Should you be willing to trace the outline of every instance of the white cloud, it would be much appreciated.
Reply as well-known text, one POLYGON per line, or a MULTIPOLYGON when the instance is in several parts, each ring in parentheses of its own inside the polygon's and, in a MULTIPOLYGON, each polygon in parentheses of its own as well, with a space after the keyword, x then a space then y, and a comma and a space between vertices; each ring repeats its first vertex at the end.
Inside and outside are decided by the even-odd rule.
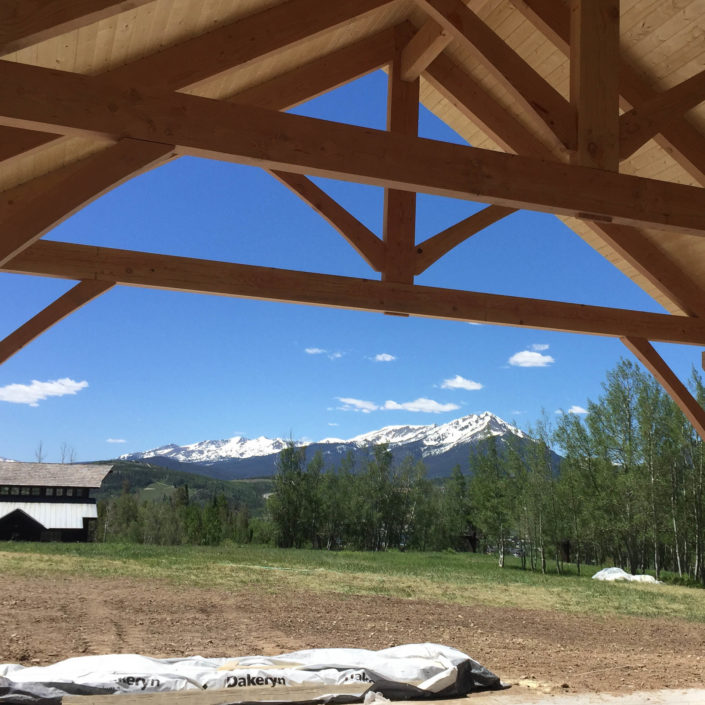
POLYGON ((588 412, 587 410, 582 407, 578 405, 573 405, 568 409, 568 413, 577 414, 587 414, 588 412))
POLYGON ((123 444, 127 442, 126 439, 114 438, 107 438, 105 442, 110 443, 123 444))
POLYGON ((352 398, 335 397, 344 405, 339 410, 348 411, 356 411, 364 413, 369 413, 379 409, 378 405, 373 402, 352 398))
POLYGON ((328 358, 332 360, 341 358, 344 354, 341 352, 329 352, 328 350, 316 347, 308 347, 310 348, 305 348, 305 352, 310 355, 327 355, 328 358))
POLYGON ((375 355, 374 360, 378 362, 390 362, 396 360, 396 356, 386 353, 382 353, 375 355))
POLYGON ((444 380, 441 386, 444 389, 461 389, 469 391, 479 390, 483 388, 482 384, 465 378, 457 374, 454 378, 444 380))
POLYGON ((338 426, 340 425, 336 422, 328 422, 327 426, 328 425, 334 427, 338 426))
POLYGON ((319 348, 315 347, 305 348, 306 353, 311 355, 324 354, 325 354, 327 350, 319 348))
POLYGON ((548 344, 533 344, 529 347, 534 351, 544 351, 550 348, 548 344))
POLYGON ((333 352, 328 355, 329 359, 338 359, 342 357, 343 355, 343 353, 339 352, 333 352))
POLYGON ((400 403, 390 400, 386 401, 383 408, 387 410, 403 410, 413 412, 436 413, 441 413, 456 410, 460 407, 453 403, 443 404, 433 400, 425 398, 420 398, 413 401, 400 403))
POLYGON ((58 397, 66 395, 74 395, 79 391, 89 386, 87 381, 78 382, 68 378, 57 379, 44 382, 33 380, 30 385, 12 384, 0 388, 0 400, 12 403, 28 404, 33 407, 37 407, 39 402, 51 397, 58 397))
POLYGON ((510 365, 522 367, 546 367, 555 362, 554 358, 549 355, 545 355, 535 351, 525 350, 516 353, 510 357, 508 361, 510 365))

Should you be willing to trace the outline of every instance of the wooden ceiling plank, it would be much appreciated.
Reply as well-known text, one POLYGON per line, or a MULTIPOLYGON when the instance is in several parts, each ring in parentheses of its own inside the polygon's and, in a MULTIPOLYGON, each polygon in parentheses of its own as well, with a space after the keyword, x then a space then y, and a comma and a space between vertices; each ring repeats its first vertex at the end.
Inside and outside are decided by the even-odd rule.
POLYGON ((420 274, 455 247, 479 232, 516 211, 515 209, 492 205, 485 208, 429 238, 416 246, 416 259, 415 274, 420 274))
MULTIPOLYGON (((689 174, 701 184, 705 186, 705 136, 683 116, 661 125, 656 140, 689 174)), ((568 56, 569 50, 570 33, 569 26, 569 10, 563 1, 545 0, 512 0, 513 4, 540 29, 568 56)), ((657 92, 651 88, 635 69, 623 58, 619 66, 620 73, 619 79, 620 93, 630 106, 635 107, 658 96, 657 92)))
POLYGON ((273 170, 269 172, 279 181, 294 192, 341 234, 374 270, 381 271, 385 261, 384 244, 379 238, 356 218, 306 176, 273 170))
POLYGON ((162 144, 125 139, 81 161, 70 164, 3 193, 0 202, 0 264, 7 261, 78 210, 112 188, 153 165, 167 159, 173 152, 173 148, 162 144))
POLYGON ((682 118, 685 113, 705 100, 705 71, 701 71, 683 82, 642 102, 635 108, 623 114, 620 118, 620 159, 626 159, 660 131, 664 125, 668 125, 674 118, 682 118))
POLYGON ((570 73, 571 102, 577 115, 577 145, 572 157, 573 164, 615 171, 619 168, 619 88, 618 84, 619 46, 619 0, 571 0, 571 30, 570 73))
POLYGON ((4 362, 51 327, 87 303, 109 290, 114 284, 106 281, 86 280, 79 283, 5 338, 0 343, 0 364, 4 362))
POLYGON ((526 128, 522 125, 476 81, 459 67, 447 55, 442 54, 432 62, 423 74, 424 78, 447 100, 507 152, 540 158, 553 158, 550 150, 526 128))
POLYGON ((289 0, 288 1, 174 45, 103 74, 121 82, 133 83, 143 89, 154 88, 168 90, 191 88, 235 67, 243 68, 254 61, 269 57, 346 23, 356 17, 376 10, 396 0, 289 0))
POLYGON ((394 28, 390 28, 278 75, 266 81, 243 90, 228 99, 231 102, 241 103, 274 110, 286 110, 346 83, 369 73, 389 63, 393 57, 394 37, 394 28))
POLYGON ((667 392, 693 426, 702 439, 705 440, 705 411, 682 382, 678 378, 668 365, 653 347, 647 339, 633 337, 622 337, 622 342, 649 371, 667 392))
POLYGON ((310 118, 176 93, 151 96, 117 88, 98 77, 84 76, 0 61, 0 124, 54 132, 113 138, 125 135, 134 139, 177 145, 179 153, 220 159, 317 176, 346 179, 373 185, 465 199, 598 220, 698 234, 705 234, 705 192, 702 188, 552 162, 310 118))
POLYGON ((125 285, 362 310, 395 313, 434 318, 459 320, 617 337, 632 337, 701 346, 705 344, 705 321, 696 318, 438 288, 423 286, 195 259, 40 240, 3 266, 2 271, 79 280, 90 279, 125 285))
MULTIPOLYGON (((243 66, 286 49, 314 35, 322 33, 348 21, 359 14, 363 14, 389 3, 394 0, 337 0, 333 3, 323 0, 288 0, 290 1, 189 39, 101 74, 108 79, 137 86, 136 90, 175 90, 193 86, 235 66, 243 66)), ((21 151, 15 150, 9 156, 25 156, 21 151)), ((373 48, 363 45, 359 48, 363 51, 373 48)), ((45 135, 44 144, 52 141, 45 135)), ((314 67, 320 70, 320 63, 314 67)))
POLYGON ((683 272, 682 268, 675 264, 668 255, 636 228, 614 224, 602 223, 587 223, 588 227, 594 232, 665 297, 675 304, 685 315, 705 317, 705 294, 702 288, 683 272))
POLYGON ((153 0, 4 0, 0 5, 0 55, 11 53, 78 28, 94 23, 125 11, 132 10, 153 0))
POLYGON ((544 122, 556 136, 559 142, 569 149, 574 148, 576 138, 575 113, 569 102, 535 71, 460 0, 418 0, 421 7, 458 41, 471 50, 494 76, 503 83, 522 104, 524 108, 544 122))
POLYGON ((410 81, 417 80, 430 64, 445 48, 452 41, 449 33, 435 21, 429 19, 414 35, 401 52, 401 75, 403 80, 410 81))
MULTIPOLYGON (((414 273, 414 253, 416 218, 416 192, 386 187, 384 201, 383 236, 385 248, 385 262, 382 272, 382 280, 387 281, 413 283, 414 273)), ((407 80, 402 75, 402 59, 404 48, 408 45, 400 29, 397 39, 395 53, 388 76, 387 129, 391 134, 416 138, 418 134, 419 104, 419 79, 407 80)))

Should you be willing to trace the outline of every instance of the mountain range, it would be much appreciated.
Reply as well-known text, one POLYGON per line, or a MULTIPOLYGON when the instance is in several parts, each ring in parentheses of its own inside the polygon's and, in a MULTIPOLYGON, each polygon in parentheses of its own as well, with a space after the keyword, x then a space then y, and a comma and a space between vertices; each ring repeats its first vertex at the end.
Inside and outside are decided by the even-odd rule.
MULTIPOLYGON (((408 456, 424 462, 429 477, 446 477, 457 463, 466 471, 471 453, 476 451, 481 441, 495 435, 502 446, 514 438, 521 445, 532 442, 522 431, 489 412, 464 416, 442 425, 411 425, 389 426, 347 439, 327 438, 311 443, 294 442, 298 446, 306 445, 309 460, 318 450, 322 453, 325 467, 337 465, 349 452, 357 462, 366 457, 372 447, 387 443, 397 462, 408 456)), ((274 474, 279 453, 288 443, 286 439, 261 437, 253 439, 237 436, 229 439, 204 441, 186 445, 171 444, 145 451, 121 455, 120 460, 141 461, 169 468, 194 472, 221 479, 238 479, 252 477, 268 477, 274 474)))

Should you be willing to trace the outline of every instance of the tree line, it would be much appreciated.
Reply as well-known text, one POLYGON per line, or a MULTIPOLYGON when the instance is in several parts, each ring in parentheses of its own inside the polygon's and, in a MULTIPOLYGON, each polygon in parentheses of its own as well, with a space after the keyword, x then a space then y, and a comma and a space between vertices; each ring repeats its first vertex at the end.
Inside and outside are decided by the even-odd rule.
MULTIPOLYGON (((560 414, 553 427, 545 418, 527 433, 531 440, 489 437, 471 453, 465 472, 457 465, 444 481, 429 480, 423 463, 408 457, 396 463, 387 445, 371 447, 365 460, 355 462, 349 455, 336 466, 326 468, 320 452, 307 460, 306 450, 291 443, 279 455, 272 491, 262 516, 252 517, 246 507, 218 494, 203 504, 189 500, 187 486, 159 502, 140 502, 127 490, 117 499, 101 502, 98 540, 128 540, 149 543, 218 543, 224 541, 272 543, 281 547, 371 550, 476 550, 496 552, 501 567, 507 554, 518 556, 526 569, 546 571, 549 560, 561 572, 565 562, 575 563, 579 572, 585 564, 616 565, 635 573, 651 570, 659 577, 664 569, 705 585, 703 493, 705 489, 705 452, 702 441, 673 402, 651 376, 630 361, 623 360, 606 375, 601 396, 588 404, 587 415, 560 414), (562 455, 559 468, 552 447, 562 455)), ((705 385, 694 371, 690 383, 701 406, 705 401, 705 385)))

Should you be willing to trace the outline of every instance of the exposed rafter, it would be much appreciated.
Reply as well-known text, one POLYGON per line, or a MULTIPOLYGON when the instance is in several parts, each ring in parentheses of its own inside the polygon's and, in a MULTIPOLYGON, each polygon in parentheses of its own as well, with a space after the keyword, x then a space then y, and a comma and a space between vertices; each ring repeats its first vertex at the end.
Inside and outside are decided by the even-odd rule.
POLYGON ((4 266, 1 271, 83 280, 90 279, 134 286, 374 311, 389 312, 425 317, 479 322, 617 337, 643 337, 647 335, 653 340, 705 346, 705 321, 687 317, 490 294, 253 266, 40 240, 4 266))
POLYGON ((534 70, 499 37, 461 0, 419 0, 421 7, 453 36, 455 40, 472 50, 475 55, 522 103, 524 107, 547 125, 565 147, 572 148, 575 144, 575 114, 569 102, 534 70))
POLYGON ((88 280, 79 283, 5 338, 0 341, 0 363, 4 362, 48 329, 90 301, 104 293, 112 287, 113 283, 104 281, 88 280))
POLYGON ((648 341, 642 338, 624 337, 621 342, 636 356, 668 393, 701 437, 705 439, 705 411, 693 396, 648 341))
POLYGON ((230 97, 229 101, 257 106, 275 110, 280 110, 292 107, 390 63, 394 52, 394 27, 360 40, 350 45, 285 72, 263 82, 245 89, 230 97))
POLYGON ((620 156, 622 160, 627 158, 666 126, 675 118, 680 120, 688 110, 705 101, 705 71, 701 71, 693 76, 670 89, 657 94, 639 104, 638 108, 634 108, 621 116, 620 121, 620 156))
POLYGON ((120 183, 170 157, 173 153, 173 147, 164 144, 124 139, 102 151, 79 162, 74 163, 19 186, 0 195, 0 265, 8 260, 79 209, 120 183))
POLYGON ((0 55, 6 54, 114 15, 146 4, 152 0, 4 0, 0 5, 0 55))
MULTIPOLYGON (((672 120, 660 124, 656 141, 669 150, 675 160, 692 176, 705 186, 705 136, 701 133, 683 116, 675 116, 672 120)), ((564 0, 512 0, 513 4, 547 36, 564 54, 569 55, 570 39, 570 25, 569 10, 564 0)), ((620 95, 635 109, 660 95, 646 83, 645 79, 623 57, 619 65, 619 77, 620 95)))
MULTIPOLYGON (((198 36, 183 41, 108 71, 101 75, 107 80, 138 87, 140 91, 155 89, 159 91, 189 88, 235 67, 243 68, 252 62, 271 56, 348 21, 352 18, 390 3, 393 0, 336 0, 335 4, 321 0, 292 0, 281 4, 198 36)), ((8 156, 20 156, 25 149, 19 145, 8 156)), ((44 144, 61 138, 43 135, 44 144)), ((359 50, 364 51, 371 47, 363 46, 359 50)))
POLYGON ((414 35, 402 50, 400 60, 401 64, 400 73, 403 80, 408 81, 413 81, 420 77, 429 65, 445 48, 452 40, 444 28, 432 20, 428 20, 414 35))
POLYGON ((177 145, 180 153, 222 159, 300 173, 346 179, 397 189, 475 200, 501 205, 570 215, 591 220, 604 220, 699 234, 705 234, 705 190, 696 187, 554 163, 394 133, 390 133, 179 94, 144 96, 133 91, 121 91, 98 77, 81 76, 0 61, 0 124, 116 139, 120 136, 177 145))

